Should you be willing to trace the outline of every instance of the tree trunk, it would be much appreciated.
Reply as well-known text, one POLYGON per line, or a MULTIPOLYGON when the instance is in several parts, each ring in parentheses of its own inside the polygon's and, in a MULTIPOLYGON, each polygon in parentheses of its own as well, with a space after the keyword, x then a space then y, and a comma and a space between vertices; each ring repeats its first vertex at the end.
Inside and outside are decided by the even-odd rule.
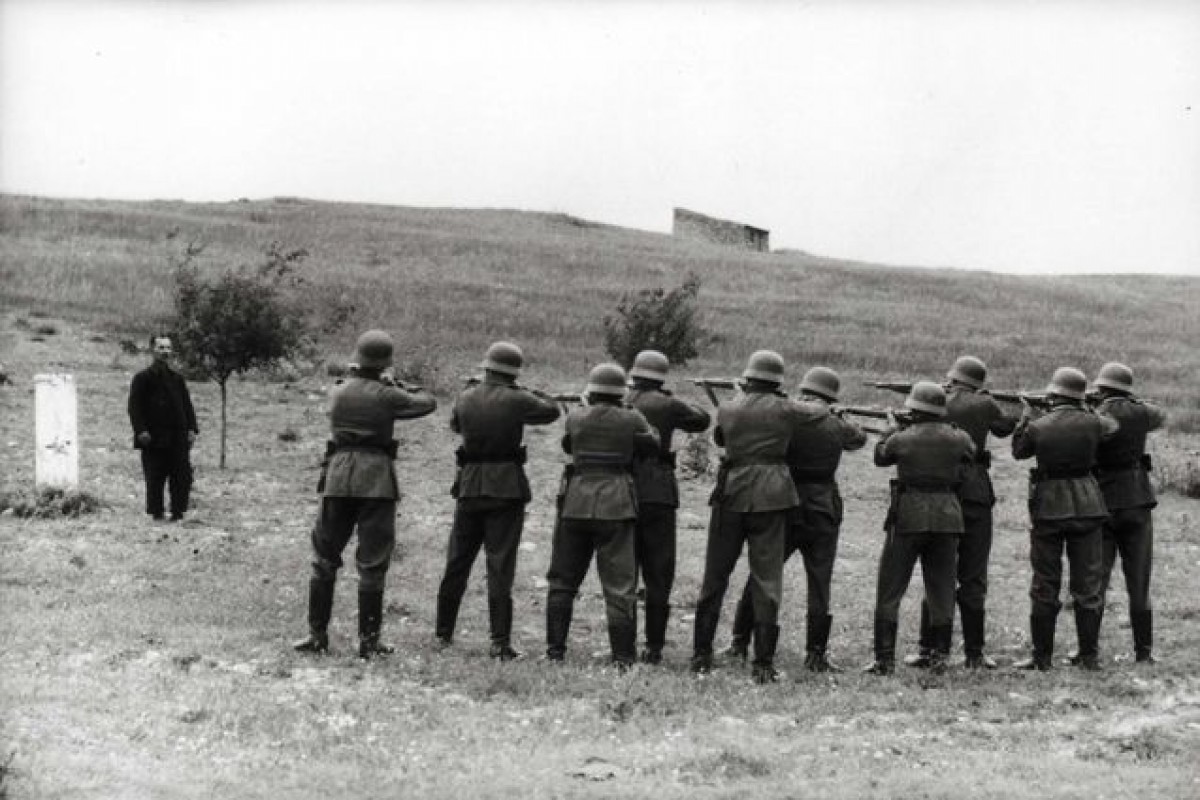
POLYGON ((227 379, 219 381, 221 404, 221 430, 220 441, 219 468, 224 469, 226 465, 227 422, 227 379))

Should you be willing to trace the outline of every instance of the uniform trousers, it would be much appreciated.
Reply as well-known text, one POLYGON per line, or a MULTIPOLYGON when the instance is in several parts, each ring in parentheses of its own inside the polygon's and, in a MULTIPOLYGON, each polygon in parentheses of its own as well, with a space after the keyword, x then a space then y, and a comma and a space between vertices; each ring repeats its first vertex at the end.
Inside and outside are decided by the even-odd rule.
POLYGON ((930 623, 934 628, 952 625, 954 611, 955 565, 958 548, 958 534, 942 532, 896 532, 894 526, 889 526, 879 564, 875 618, 897 624, 902 599, 909 585, 915 564, 920 560, 925 592, 925 600, 929 609, 930 623))
POLYGON ((1032 616, 1056 616, 1062 606, 1060 595, 1063 568, 1062 559, 1065 551, 1070 570, 1069 590, 1077 609, 1100 611, 1103 605, 1102 579, 1103 551, 1102 518, 1072 518, 1060 520, 1034 520, 1031 534, 1030 559, 1033 573, 1030 592, 1032 616))
POLYGON ((1102 536, 1102 569, 1101 588, 1102 596, 1106 595, 1115 561, 1119 553, 1129 599, 1129 609, 1131 614, 1152 610, 1150 596, 1153 542, 1152 510, 1148 507, 1114 510, 1104 524, 1102 536))
POLYGON ((458 500, 448 544, 445 572, 438 591, 440 602, 452 600, 457 604, 465 592, 471 570, 481 548, 485 550, 487 589, 489 606, 496 609, 509 603, 515 576, 517 558, 525 517, 525 502, 520 499, 467 498, 458 500))
POLYGON ((357 531, 358 539, 355 562, 360 580, 359 592, 383 592, 395 542, 395 527, 396 503, 395 499, 340 497, 323 497, 312 536, 314 554, 313 567, 313 581, 332 583, 343 563, 341 555, 352 535, 357 531))
POLYGON ((957 602, 961 609, 984 611, 988 582, 988 568, 993 538, 993 515, 991 505, 966 501, 962 501, 962 508, 964 531, 958 540, 957 563, 957 602))
MULTIPOLYGON (((547 603, 548 618, 560 613, 569 621, 578 590, 586 575, 594 554, 605 603, 608 626, 615 656, 631 662, 636 644, 637 606, 636 591, 635 520, 607 520, 560 518, 555 530, 547 579, 549 584, 547 603)), ((551 641, 551 646, 563 646, 562 642, 551 641)), ((548 630, 548 638, 558 635, 548 630)))
POLYGON ((676 569, 676 508, 666 504, 645 503, 640 505, 635 534, 635 554, 638 568, 645 591, 645 606, 647 617, 646 633, 648 644, 661 648, 663 632, 656 629, 658 619, 665 626, 676 569), (656 622, 652 626, 652 616, 656 622))
POLYGON ((170 511, 172 515, 181 515, 188 510, 193 474, 190 459, 190 446, 185 441, 165 447, 149 447, 141 449, 141 458, 146 490, 146 513, 159 518, 164 514, 164 488, 168 488, 170 499, 170 511))

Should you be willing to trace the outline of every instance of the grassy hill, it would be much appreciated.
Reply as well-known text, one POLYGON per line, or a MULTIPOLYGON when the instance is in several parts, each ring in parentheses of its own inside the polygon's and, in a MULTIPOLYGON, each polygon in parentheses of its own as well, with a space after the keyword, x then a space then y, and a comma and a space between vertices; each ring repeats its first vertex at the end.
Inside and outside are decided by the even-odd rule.
POLYGON ((792 253, 760 254, 677 240, 669 236, 596 224, 565 215, 502 210, 421 209, 317 202, 287 198, 219 203, 89 201, 0 196, 0 303, 11 308, 65 314, 132 334, 145 333, 171 307, 171 260, 189 240, 207 244, 201 263, 210 269, 259 261, 268 242, 311 252, 305 268, 315 288, 314 303, 331 296, 353 304, 358 312, 344 334, 327 343, 330 355, 344 357, 360 327, 382 326, 396 333, 405 358, 446 388, 476 364, 483 347, 496 338, 509 338, 524 345, 532 368, 530 379, 579 380, 588 366, 602 359, 602 320, 627 289, 678 285, 690 271, 701 277, 704 321, 712 336, 691 373, 724 374, 738 370, 751 351, 767 346, 785 354, 793 380, 815 362, 841 370, 848 378, 921 376, 940 377, 954 357, 969 352, 989 362, 996 386, 1041 388, 1057 365, 1076 365, 1091 374, 1108 359, 1133 365, 1144 393, 1173 406, 1177 426, 1200 426, 1200 400, 1193 379, 1200 371, 1200 279, 1167 276, 1021 277, 988 273, 875 266, 792 253))

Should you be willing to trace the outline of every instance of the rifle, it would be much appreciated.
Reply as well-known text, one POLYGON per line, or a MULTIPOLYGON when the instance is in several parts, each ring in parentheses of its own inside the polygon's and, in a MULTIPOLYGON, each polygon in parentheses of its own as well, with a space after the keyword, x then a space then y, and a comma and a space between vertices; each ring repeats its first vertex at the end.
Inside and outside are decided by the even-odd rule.
POLYGON ((911 382, 870 381, 864 381, 862 385, 895 392, 906 395, 910 393, 914 384, 911 382))
MULTIPOLYGON (((902 425, 908 423, 911 419, 908 411, 884 408, 863 406, 848 406, 835 404, 830 408, 834 413, 858 416, 874 419, 887 419, 891 417, 902 425)), ((886 434, 886 429, 863 425, 861 427, 864 431, 878 435, 886 434)))
POLYGON ((1029 392, 1021 390, 990 390, 989 394, 995 399, 1002 402, 1019 403, 1023 401, 1036 408, 1048 408, 1050 404, 1048 395, 1043 392, 1029 392))
POLYGON ((714 407, 719 406, 720 401, 714 389, 737 390, 739 387, 739 383, 736 379, 730 378, 701 378, 699 379, 692 379, 691 383, 701 388, 705 393, 711 403, 714 407))
POLYGON ((583 395, 579 393, 558 393, 551 395, 551 399, 558 403, 563 413, 565 414, 569 413, 571 404, 579 404, 583 403, 583 395))

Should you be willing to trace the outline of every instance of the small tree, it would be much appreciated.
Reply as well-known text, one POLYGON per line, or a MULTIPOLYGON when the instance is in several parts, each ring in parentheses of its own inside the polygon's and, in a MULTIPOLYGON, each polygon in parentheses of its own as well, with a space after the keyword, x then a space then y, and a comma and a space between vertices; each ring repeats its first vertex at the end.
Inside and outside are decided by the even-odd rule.
POLYGON ((665 354, 673 364, 683 365, 698 355, 698 343, 705 333, 699 323, 698 297, 702 281, 694 274, 689 274, 682 285, 667 292, 664 288, 647 289, 623 295, 616 308, 616 313, 604 317, 605 338, 604 343, 606 352, 626 369, 630 368, 638 352, 645 349, 655 349, 665 354))
POLYGON ((230 269, 214 278, 202 278, 195 264, 195 258, 203 248, 190 245, 184 257, 176 261, 174 306, 175 316, 171 329, 183 363, 193 374, 215 381, 219 385, 221 402, 220 468, 225 468, 227 447, 227 384, 232 375, 270 366, 304 351, 309 343, 305 316, 294 312, 286 290, 289 276, 307 254, 304 250, 282 251, 274 242, 268 249, 265 262, 256 268, 230 269))

